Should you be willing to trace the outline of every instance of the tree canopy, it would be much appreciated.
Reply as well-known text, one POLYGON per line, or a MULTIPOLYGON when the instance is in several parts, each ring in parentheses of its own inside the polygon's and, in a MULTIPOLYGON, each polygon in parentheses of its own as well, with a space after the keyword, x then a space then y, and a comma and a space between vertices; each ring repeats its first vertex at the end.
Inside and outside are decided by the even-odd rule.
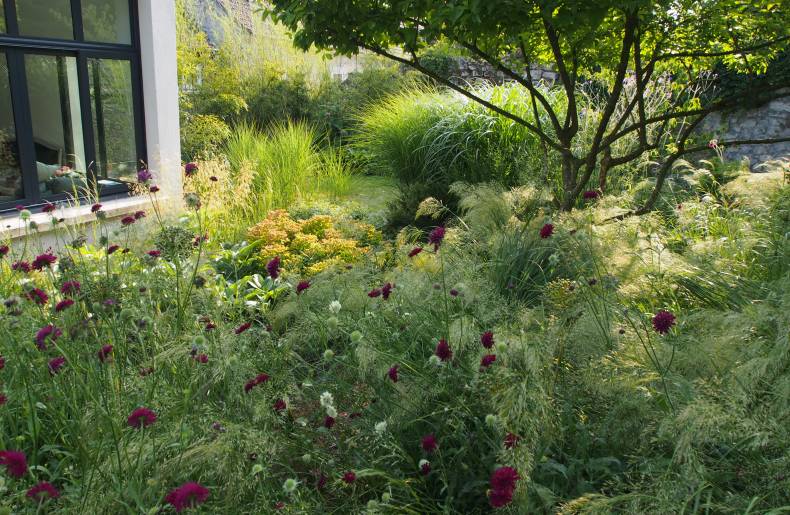
MULTIPOLYGON (((786 1, 744 0, 356 0, 272 0, 268 13, 291 29, 296 45, 304 49, 313 47, 341 54, 354 54, 362 48, 420 70, 441 83, 530 129, 547 147, 563 155, 563 194, 557 203, 569 210, 596 171, 601 175, 600 186, 605 187, 606 170, 629 162, 654 149, 668 150, 668 154, 657 170, 657 190, 640 212, 650 208, 665 177, 678 157, 698 149, 686 143, 708 113, 737 106, 737 98, 719 98, 702 107, 693 94, 708 77, 703 73, 721 64, 739 71, 760 75, 779 53, 787 49, 790 36, 790 9, 786 1), (526 120, 476 95, 472 89, 436 74, 421 64, 421 55, 438 39, 450 40, 530 91, 537 109, 549 115, 550 127, 526 120), (579 131, 578 85, 593 76, 606 82, 606 103, 594 137, 582 153, 572 150, 579 131), (535 64, 552 64, 556 69, 568 101, 563 113, 551 105, 526 72, 535 64), (645 106, 646 89, 662 74, 669 74, 677 84, 671 99, 660 112, 648 112, 645 106), (638 134, 638 143, 619 156, 612 153, 613 145, 623 137, 638 134), (623 91, 626 79, 636 81, 633 95, 623 91)), ((767 100, 784 94, 781 81, 761 81, 751 94, 767 100)), ((729 141, 731 145, 756 142, 729 141)))

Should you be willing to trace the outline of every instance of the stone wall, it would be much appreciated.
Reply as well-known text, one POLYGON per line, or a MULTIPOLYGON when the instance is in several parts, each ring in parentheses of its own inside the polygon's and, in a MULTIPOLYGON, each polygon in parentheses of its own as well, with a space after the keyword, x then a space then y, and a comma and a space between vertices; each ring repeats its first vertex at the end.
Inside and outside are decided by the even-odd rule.
MULTIPOLYGON (((702 125, 701 129, 705 135, 718 140, 744 140, 767 139, 790 137, 790 96, 777 99, 757 108, 738 110, 720 113, 714 113, 708 116, 702 125)), ((790 141, 782 143, 725 147, 724 154, 725 158, 732 160, 748 159, 752 168, 766 161, 784 157, 790 157, 790 141)))
MULTIPOLYGON (((505 80, 505 75, 494 68, 484 61, 474 60, 463 58, 456 58, 456 70, 453 78, 457 78, 465 82, 473 82, 481 79, 490 81, 497 84, 502 84, 505 80)), ((543 81, 549 84, 554 84, 558 79, 558 73, 546 66, 547 67, 533 67, 530 72, 533 82, 543 81)))

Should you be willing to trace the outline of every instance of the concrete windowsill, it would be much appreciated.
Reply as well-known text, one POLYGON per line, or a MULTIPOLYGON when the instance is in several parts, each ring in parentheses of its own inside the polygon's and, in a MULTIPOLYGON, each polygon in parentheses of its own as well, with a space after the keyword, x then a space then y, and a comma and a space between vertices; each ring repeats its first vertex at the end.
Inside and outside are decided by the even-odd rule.
MULTIPOLYGON (((53 230, 56 226, 52 224, 52 218, 65 220, 59 224, 76 225, 94 222, 97 218, 91 211, 91 204, 61 207, 52 213, 34 213, 30 219, 38 224, 38 234, 45 233, 53 230)), ((107 199, 101 202, 103 211, 107 214, 107 219, 115 219, 125 216, 150 205, 150 199, 146 196, 123 197, 107 199)), ((0 215, 0 241, 13 240, 25 236, 28 232, 16 212, 11 212, 7 215, 0 215)))

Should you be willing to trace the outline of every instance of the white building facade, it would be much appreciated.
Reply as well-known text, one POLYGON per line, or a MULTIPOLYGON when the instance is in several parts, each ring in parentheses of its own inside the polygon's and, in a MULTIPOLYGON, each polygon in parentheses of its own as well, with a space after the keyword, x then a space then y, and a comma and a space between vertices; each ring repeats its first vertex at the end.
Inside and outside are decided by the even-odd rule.
MULTIPOLYGON (((32 211, 44 230, 51 216, 38 215, 42 207, 55 203, 64 219, 84 217, 91 201, 98 197, 109 213, 122 215, 143 200, 130 196, 139 169, 151 169, 162 196, 181 199, 181 178, 175 14, 174 0, 4 0, 0 17, 0 221, 13 216, 20 205, 32 211)), ((0 238, 11 236, 11 225, 4 223, 0 230, 0 238)))

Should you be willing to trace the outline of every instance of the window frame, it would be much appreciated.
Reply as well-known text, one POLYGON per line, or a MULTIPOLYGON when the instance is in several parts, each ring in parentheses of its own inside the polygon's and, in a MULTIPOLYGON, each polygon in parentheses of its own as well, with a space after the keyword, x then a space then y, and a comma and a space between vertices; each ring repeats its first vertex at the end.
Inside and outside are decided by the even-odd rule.
POLYGON ((11 201, 0 202, 0 213, 14 209, 18 204, 34 210, 48 202, 69 201, 74 200, 74 194, 64 193, 42 197, 36 176, 35 152, 31 114, 24 59, 26 55, 64 55, 76 57, 77 75, 87 179, 90 189, 102 196, 125 194, 131 190, 125 183, 98 188, 97 165, 97 143, 94 139, 93 118, 93 104, 90 93, 89 59, 123 60, 130 63, 134 119, 138 166, 143 166, 147 159, 147 143, 145 129, 143 86, 140 46, 138 1, 128 0, 130 20, 131 44, 104 43, 85 40, 82 16, 82 0, 70 0, 74 40, 20 36, 19 31, 15 0, 4 0, 3 8, 6 24, 6 33, 0 33, 0 51, 7 59, 19 165, 22 174, 23 198, 11 201))

